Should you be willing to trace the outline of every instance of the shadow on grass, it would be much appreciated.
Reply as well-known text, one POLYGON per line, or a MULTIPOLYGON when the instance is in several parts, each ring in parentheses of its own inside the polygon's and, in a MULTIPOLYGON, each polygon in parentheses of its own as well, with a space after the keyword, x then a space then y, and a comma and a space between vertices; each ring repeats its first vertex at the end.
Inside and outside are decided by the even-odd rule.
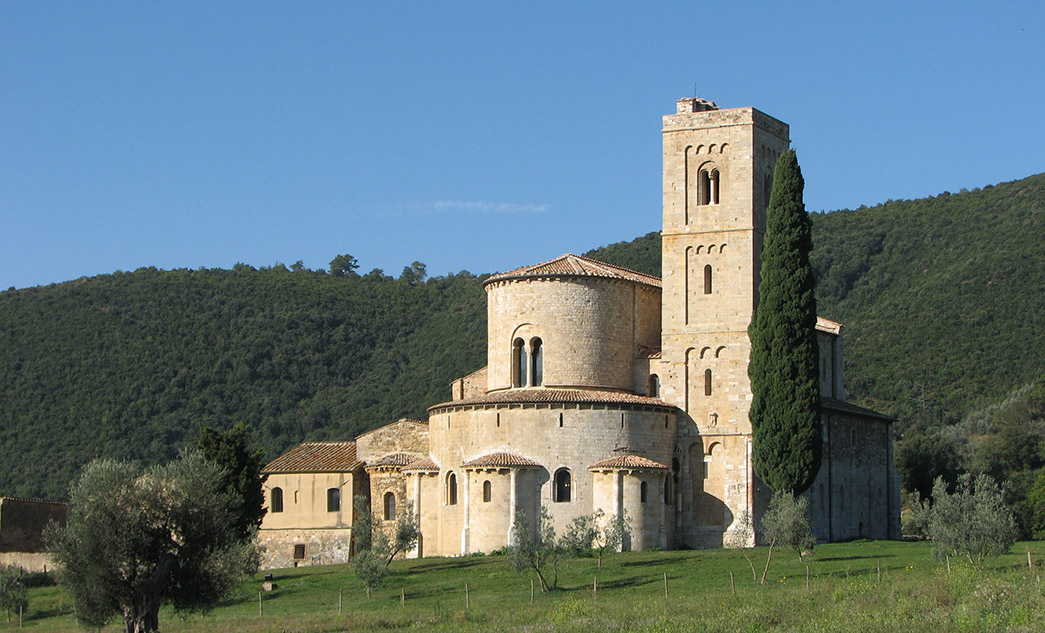
POLYGON ((830 562, 845 561, 869 559, 873 560, 880 559, 891 558, 895 556, 892 554, 880 554, 882 555, 870 556, 850 556, 828 557, 821 558, 817 557, 811 560, 822 562, 830 562))
POLYGON ((448 559, 426 563, 423 562, 404 570, 396 570, 408 573, 424 572, 445 569, 464 569, 484 563, 488 559, 475 557, 477 558, 448 559))

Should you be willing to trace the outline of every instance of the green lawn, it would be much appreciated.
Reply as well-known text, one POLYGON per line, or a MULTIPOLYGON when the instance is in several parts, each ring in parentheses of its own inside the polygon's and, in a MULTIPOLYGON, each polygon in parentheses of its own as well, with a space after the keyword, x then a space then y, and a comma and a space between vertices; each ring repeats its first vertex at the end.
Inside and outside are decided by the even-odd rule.
MULTIPOLYGON (((560 565, 560 589, 530 599, 530 575, 512 573, 503 557, 484 556, 397 561, 384 585, 369 599, 347 565, 278 570, 273 573, 277 589, 262 596, 263 614, 259 612, 258 596, 263 576, 245 583, 236 597, 203 616, 180 618, 167 610, 160 613, 162 632, 244 631, 275 632, 380 631, 406 629, 430 631, 715 631, 936 631, 1045 631, 1044 542, 1019 543, 1010 554, 992 561, 980 572, 960 560, 951 560, 951 570, 931 558, 928 543, 860 542, 819 546, 808 563, 809 583, 807 589, 806 566, 792 550, 777 550, 765 585, 755 585, 745 553, 761 574, 768 549, 679 551, 614 554, 607 557, 600 571, 594 558, 568 559, 560 565), (343 614, 337 614, 339 591, 343 591, 343 614), (1027 550, 1032 553, 1034 571, 1027 568, 1027 550), (731 588, 730 571, 735 576, 735 594, 731 588), (663 594, 666 573, 669 597, 663 594), (592 591, 597 576, 598 595, 592 591)), ((76 631, 70 602, 60 587, 32 589, 25 630, 76 631)), ((0 630, 17 628, 17 620, 0 621, 0 630)))

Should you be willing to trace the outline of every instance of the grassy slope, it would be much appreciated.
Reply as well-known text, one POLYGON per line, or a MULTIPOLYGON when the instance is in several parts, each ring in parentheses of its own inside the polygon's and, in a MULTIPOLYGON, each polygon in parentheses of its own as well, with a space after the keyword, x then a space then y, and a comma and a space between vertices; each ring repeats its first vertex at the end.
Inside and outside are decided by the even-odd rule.
MULTIPOLYGON (((263 596, 264 616, 258 614, 259 579, 245 584, 237 596, 207 615, 180 619, 166 611, 161 614, 161 629, 168 632, 237 631, 377 631, 407 628, 429 631, 851 631, 1037 631, 1045 629, 1045 586, 1040 581, 1040 562, 1031 574, 1026 567, 1026 550, 1039 562, 1045 555, 1045 543, 1022 543, 980 573, 955 560, 950 571, 930 558, 928 543, 858 542, 820 546, 809 563, 810 587, 806 588, 806 568, 793 551, 776 551, 766 586, 755 586, 745 555, 750 556, 760 572, 767 549, 630 553, 608 556, 601 571, 593 559, 572 559, 562 564, 560 590, 537 596, 531 606, 529 576, 513 574, 502 556, 397 561, 384 586, 369 601, 347 565, 280 570, 274 573, 278 589, 263 596), (338 591, 344 591, 344 615, 337 615, 338 591), (468 583, 470 608, 465 608, 464 584, 468 583), (735 575, 736 596, 730 590, 730 571, 735 575), (669 600, 664 599, 664 574, 668 579, 669 600), (591 590, 595 576, 599 586, 597 600, 591 590), (878 584, 878 564, 882 570, 882 583, 878 584)), ((32 589, 27 631, 77 631, 61 588, 32 589)))

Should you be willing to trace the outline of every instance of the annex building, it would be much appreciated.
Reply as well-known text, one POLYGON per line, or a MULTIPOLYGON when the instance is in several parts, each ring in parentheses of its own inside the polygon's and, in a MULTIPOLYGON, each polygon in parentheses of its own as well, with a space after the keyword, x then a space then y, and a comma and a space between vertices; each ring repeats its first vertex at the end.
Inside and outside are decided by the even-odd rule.
MULTIPOLYGON (((258 535, 267 548, 267 567, 345 561, 351 553, 352 495, 368 495, 376 522, 392 522, 407 503, 419 516, 422 537, 415 556, 449 556, 496 550, 512 542, 515 516, 534 518, 545 508, 560 534, 575 517, 602 510, 607 517, 626 512, 632 523, 631 548, 720 547, 748 516, 756 526, 772 494, 752 471, 748 326, 756 306, 767 207, 777 158, 789 147, 789 126, 753 108, 723 109, 701 98, 684 98, 663 121, 663 186, 662 279, 571 254, 487 278, 488 365, 452 383, 449 401, 428 408, 428 421, 400 420, 345 442, 302 444, 266 466, 268 511, 258 535)), ((815 534, 822 541, 899 538, 899 482, 893 466, 892 418, 844 402, 841 323, 818 319, 824 451, 821 469, 808 495, 815 534)))

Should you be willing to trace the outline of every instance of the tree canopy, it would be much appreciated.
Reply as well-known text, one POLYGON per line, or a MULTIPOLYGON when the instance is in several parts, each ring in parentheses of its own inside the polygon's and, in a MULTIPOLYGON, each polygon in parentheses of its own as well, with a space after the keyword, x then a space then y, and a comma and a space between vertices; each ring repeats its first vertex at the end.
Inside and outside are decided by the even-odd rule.
POLYGON ((261 474, 263 454, 260 450, 251 450, 248 444, 248 432, 245 424, 239 423, 223 433, 206 426, 201 426, 196 448, 207 458, 224 470, 220 488, 230 496, 232 505, 230 509, 235 517, 234 530, 244 539, 250 539, 259 527, 265 514, 263 485, 266 477, 261 474))
POLYGON ((778 159, 767 216, 766 230, 761 257, 761 277, 757 310, 749 329, 751 349, 748 369, 753 397, 750 412, 752 427, 752 450, 755 473, 774 491, 799 495, 812 484, 820 466, 822 445, 819 411, 818 352, 815 327, 817 315, 813 271, 808 259, 812 248, 810 223, 803 202, 804 183, 794 150, 788 150, 778 159))
POLYGON ((171 463, 146 469, 132 463, 103 459, 89 463, 72 489, 67 528, 52 528, 47 535, 56 560, 62 566, 62 582, 72 594, 77 619, 87 627, 100 628, 119 615, 123 618, 125 633, 147 633, 158 630, 158 612, 161 604, 171 604, 178 611, 206 610, 236 587, 243 574, 257 569, 258 556, 253 543, 243 541, 235 528, 234 499, 222 489, 223 471, 199 453, 188 453, 171 463))

